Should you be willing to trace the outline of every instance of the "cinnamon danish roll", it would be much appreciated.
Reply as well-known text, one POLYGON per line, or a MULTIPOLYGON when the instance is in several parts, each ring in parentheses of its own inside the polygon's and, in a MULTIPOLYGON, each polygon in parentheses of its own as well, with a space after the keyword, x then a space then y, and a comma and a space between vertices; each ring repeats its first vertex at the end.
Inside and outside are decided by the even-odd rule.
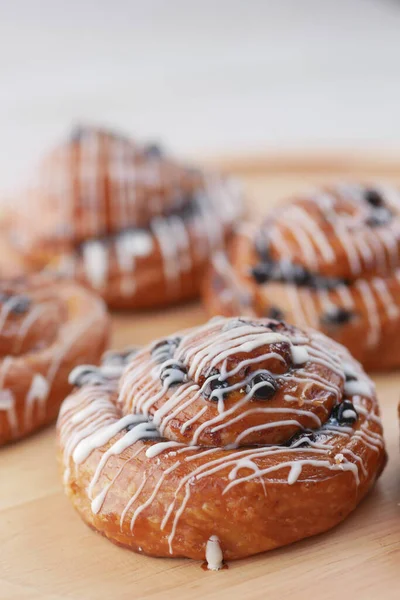
POLYGON ((198 295, 202 272, 214 249, 222 247, 241 211, 241 194, 235 182, 222 176, 183 166, 170 159, 154 146, 140 146, 122 137, 100 129, 79 128, 69 140, 51 153, 43 162, 34 185, 20 207, 13 241, 23 255, 28 269, 48 267, 78 279, 98 291, 112 308, 148 308, 190 299, 198 295))
POLYGON ((318 329, 346 346, 354 357, 368 369, 389 369, 400 365, 400 234, 400 192, 387 186, 370 187, 353 184, 338 184, 319 191, 298 197, 271 212, 260 227, 250 226, 235 237, 230 248, 229 259, 221 253, 216 257, 205 285, 204 300, 210 314, 250 314, 284 319, 300 326, 309 326, 318 329))
POLYGON ((67 494, 85 522, 117 544, 154 556, 207 559, 210 568, 219 568, 224 560, 246 557, 322 532, 341 522, 356 507, 382 471, 386 457, 374 384, 345 348, 316 331, 300 329, 275 320, 219 317, 200 327, 157 341, 141 349, 106 355, 101 368, 77 367, 69 379, 77 388, 63 403, 58 422, 59 455, 67 494))
POLYGON ((0 280, 0 445, 20 438, 38 429, 56 418, 60 404, 71 389, 67 375, 74 366, 83 362, 98 363, 105 348, 108 336, 108 319, 103 301, 77 283, 64 281, 43 275, 34 275, 28 278, 0 280))

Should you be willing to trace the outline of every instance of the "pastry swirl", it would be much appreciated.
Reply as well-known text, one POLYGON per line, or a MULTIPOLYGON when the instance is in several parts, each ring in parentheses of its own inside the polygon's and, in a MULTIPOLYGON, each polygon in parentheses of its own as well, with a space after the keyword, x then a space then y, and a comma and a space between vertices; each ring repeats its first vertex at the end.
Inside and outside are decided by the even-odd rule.
POLYGON ((78 367, 70 376, 77 389, 62 405, 58 423, 59 452, 66 492, 82 517, 92 527, 116 543, 153 556, 183 556, 208 561, 211 568, 218 568, 222 552, 224 560, 240 558, 271 549, 324 531, 342 521, 360 502, 384 467, 386 457, 374 385, 359 365, 342 346, 312 330, 305 331, 271 319, 217 318, 202 326, 162 339, 139 350, 106 356, 101 368, 78 367))
POLYGON ((92 293, 77 284, 42 275, 0 281, 0 445, 20 438, 38 429, 56 418, 60 404, 71 388, 68 382, 68 374, 73 367, 83 361, 98 363, 108 338, 108 319, 103 302, 92 293))
POLYGON ((141 146, 123 137, 101 129, 79 128, 68 141, 57 148, 43 161, 35 182, 16 216, 14 243, 24 257, 27 267, 35 269, 47 267, 76 278, 94 288, 115 308, 146 308, 188 299, 198 295, 203 270, 214 250, 222 247, 241 211, 241 193, 235 182, 216 173, 207 173, 178 164, 154 146, 141 146))
POLYGON ((368 369, 389 369, 400 365, 400 346, 398 342, 400 325, 400 192, 387 186, 370 187, 353 184, 338 184, 294 199, 271 212, 260 227, 247 227, 233 240, 228 258, 221 254, 214 260, 210 275, 205 285, 204 298, 210 314, 249 314, 282 318, 303 327, 308 326, 318 329, 346 346, 354 357, 368 369))

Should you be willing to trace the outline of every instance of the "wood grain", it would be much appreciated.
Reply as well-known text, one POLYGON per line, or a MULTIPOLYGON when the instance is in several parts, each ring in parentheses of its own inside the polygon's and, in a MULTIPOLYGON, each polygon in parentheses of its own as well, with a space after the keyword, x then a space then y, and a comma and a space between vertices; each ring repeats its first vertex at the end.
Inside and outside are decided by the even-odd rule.
MULTIPOLYGON (((136 555, 113 545, 84 526, 63 494, 55 460, 55 438, 53 427, 18 444, 1 449, 0 456, 0 600, 57 600, 63 598, 82 600, 98 600, 143 598, 157 600, 173 597, 177 600, 257 598, 344 600, 348 598, 393 600, 399 598, 400 528, 400 465, 397 408, 400 386, 400 373, 375 377, 381 402, 390 461, 379 483, 358 509, 342 525, 327 533, 266 554, 229 564, 229 569, 216 573, 204 572, 198 563, 187 560, 154 559, 136 555)), ((261 213, 291 192, 351 173, 341 162, 327 163, 322 169, 320 158, 310 159, 305 168, 300 170, 293 156, 285 165, 283 157, 258 158, 257 168, 249 169, 249 160, 223 166, 243 177, 252 214, 261 213), (276 170, 261 165, 280 164, 276 170)), ((198 303, 157 312, 137 315, 115 314, 113 345, 118 348, 141 343, 203 321, 206 317, 198 303)), ((383 175, 390 180, 400 179, 400 170, 385 168, 379 162, 353 164, 351 179, 372 180, 383 175)))

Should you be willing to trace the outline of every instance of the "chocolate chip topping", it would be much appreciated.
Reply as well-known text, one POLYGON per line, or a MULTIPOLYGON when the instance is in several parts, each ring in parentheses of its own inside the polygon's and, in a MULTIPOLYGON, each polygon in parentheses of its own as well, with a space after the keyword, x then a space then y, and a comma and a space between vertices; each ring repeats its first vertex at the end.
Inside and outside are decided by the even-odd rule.
POLYGON ((257 283, 261 284, 265 283, 271 279, 273 279, 273 271, 272 264, 267 262, 257 264, 257 265, 252 268, 251 273, 253 277, 257 283))
POLYGON ((364 196, 366 201, 372 206, 375 207, 380 207, 384 205, 384 201, 381 195, 377 190, 370 188, 368 188, 365 192, 364 196))
POLYGON ((355 312, 338 306, 333 306, 329 311, 322 315, 321 320, 322 324, 331 325, 341 325, 349 323, 355 316, 355 312))
POLYGON ((343 402, 335 406, 332 412, 332 417, 337 420, 339 425, 352 425, 356 422, 358 418, 358 414, 355 409, 354 406, 350 400, 344 400, 343 402))
POLYGON ((10 311, 11 313, 19 315, 25 314, 29 309, 33 301, 28 296, 22 295, 16 295, 6 294, 2 293, 4 294, 0 294, 0 302, 5 303, 9 303, 10 311))
POLYGON ((127 365, 131 358, 133 358, 137 353, 140 347, 131 347, 126 349, 123 351, 108 351, 103 355, 102 360, 102 365, 111 366, 122 366, 127 365))
POLYGON ((292 283, 301 287, 308 287, 314 289, 320 289, 333 290, 342 285, 346 285, 350 284, 347 280, 334 277, 328 277, 311 272, 301 265, 295 264, 285 260, 278 262, 274 262, 260 263, 252 268, 251 273, 257 283, 262 284, 271 281, 286 283, 292 283))
POLYGON ((161 158, 164 154, 162 149, 161 146, 155 143, 152 143, 147 145, 144 149, 145 155, 151 158, 161 158))
POLYGON ((357 381, 357 377, 356 376, 352 374, 347 374, 346 372, 345 378, 346 382, 355 381, 357 381))
POLYGON ((71 373, 69 377, 69 384, 80 388, 87 384, 94 385, 100 385, 104 383, 105 379, 101 373, 100 369, 95 366, 88 365, 86 366, 76 367, 71 373))
POLYGON ((260 373, 255 375, 251 381, 246 387, 246 393, 252 393, 252 398, 258 400, 266 400, 272 398, 275 393, 277 389, 277 384, 274 378, 270 374, 266 373, 260 373))
POLYGON ((184 382, 186 380, 187 370, 185 366, 181 363, 167 363, 161 370, 160 374, 160 378, 163 383, 167 382, 168 387, 184 382))
POLYGON ((229 385, 228 381, 220 379, 220 372, 214 368, 209 374, 207 378, 206 383, 203 389, 203 395, 207 398, 213 401, 218 401, 218 398, 211 393, 214 391, 224 389, 230 386, 229 385))
POLYGON ((275 306, 271 306, 268 310, 266 315, 267 317, 277 321, 282 321, 284 318, 284 314, 282 310, 275 306))
POLYGON ((311 443, 316 441, 316 433, 311 430, 305 429, 307 430, 302 430, 298 432, 288 441, 287 446, 292 447, 308 447, 311 443))
POLYGON ((366 190, 364 196, 366 201, 370 207, 370 215, 366 219, 366 224, 371 227, 377 227, 387 225, 391 220, 393 215, 391 211, 385 204, 383 196, 376 190, 371 188, 366 190))
POLYGON ((371 227, 378 227, 383 226, 389 224, 392 218, 392 214, 390 210, 384 207, 378 207, 371 212, 370 216, 368 216, 365 223, 371 227))
POLYGON ((161 364, 167 360, 172 357, 175 351, 181 342, 181 338, 176 337, 174 338, 167 338, 162 340, 155 344, 151 351, 152 358, 159 364, 161 364))

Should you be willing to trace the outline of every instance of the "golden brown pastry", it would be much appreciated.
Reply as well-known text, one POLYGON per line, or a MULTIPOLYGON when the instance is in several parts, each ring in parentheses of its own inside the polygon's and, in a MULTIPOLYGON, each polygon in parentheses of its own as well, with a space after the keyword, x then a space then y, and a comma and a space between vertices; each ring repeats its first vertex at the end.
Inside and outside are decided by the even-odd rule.
POLYGON ((56 418, 60 404, 72 387, 68 383, 68 375, 73 367, 84 362, 98 363, 107 343, 109 324, 103 301, 78 284, 42 275, 34 275, 28 278, 0 280, 0 445, 20 438, 38 429, 56 418))
POLYGON ((9 232, 13 230, 14 224, 13 215, 8 204, 6 205, 0 203, 0 278, 10 278, 22 275, 26 272, 26 267, 24 264, 23 258, 11 242, 9 235, 9 232))
POLYGON ((210 568, 220 568, 223 560, 246 557, 325 531, 343 520, 364 497, 384 467, 386 456, 374 384, 345 349, 319 332, 293 327, 271 319, 215 318, 203 326, 156 341, 138 351, 132 349, 122 354, 108 353, 101 368, 77 367, 70 376, 77 389, 62 405, 58 423, 59 452, 66 492, 85 522, 117 544, 154 556, 206 559, 210 568))
POLYGON ((43 162, 35 183, 20 206, 13 239, 15 245, 24 257, 27 269, 47 267, 75 277, 97 290, 113 308, 146 308, 173 303, 198 296, 204 268, 215 249, 222 247, 241 211, 241 195, 236 183, 222 176, 183 166, 169 159, 155 146, 143 147, 107 131, 91 128, 81 128, 65 143, 52 152, 43 162))
POLYGON ((398 190, 385 186, 370 187, 353 184, 338 184, 294 199, 271 212, 260 227, 249 226, 232 241, 229 258, 219 254, 215 259, 204 289, 204 301, 211 314, 248 314, 281 318, 298 325, 317 328, 347 347, 355 358, 368 369, 387 369, 400 366, 400 194, 398 190))

